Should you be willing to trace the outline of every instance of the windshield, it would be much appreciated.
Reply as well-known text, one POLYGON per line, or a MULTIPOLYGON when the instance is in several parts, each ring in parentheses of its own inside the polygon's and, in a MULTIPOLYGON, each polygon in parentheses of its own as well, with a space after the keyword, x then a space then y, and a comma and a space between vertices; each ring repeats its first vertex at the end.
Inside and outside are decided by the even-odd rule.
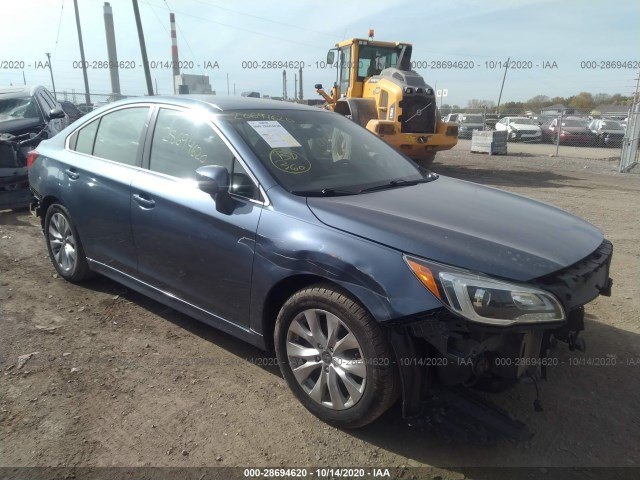
POLYGON ((0 99, 0 122, 10 121, 18 119, 39 119, 40 117, 38 108, 33 97, 19 97, 17 98, 0 99))
POLYGON ((483 123, 483 116, 481 115, 465 115, 462 119, 462 123, 483 123))
POLYGON ((398 58, 402 47, 383 47, 372 45, 360 46, 358 62, 358 79, 360 80, 373 75, 378 75, 383 69, 397 66, 398 58))
POLYGON ((511 123, 518 124, 530 125, 534 125, 534 123, 531 119, 518 117, 519 118, 513 118, 511 119, 511 123))
POLYGON ((247 144, 281 185, 290 192, 297 192, 302 195, 311 193, 342 194, 358 193, 364 189, 399 181, 420 181, 431 178, 427 172, 416 165, 377 137, 343 116, 322 110, 314 111, 261 110, 230 113, 225 118, 242 137, 247 144))

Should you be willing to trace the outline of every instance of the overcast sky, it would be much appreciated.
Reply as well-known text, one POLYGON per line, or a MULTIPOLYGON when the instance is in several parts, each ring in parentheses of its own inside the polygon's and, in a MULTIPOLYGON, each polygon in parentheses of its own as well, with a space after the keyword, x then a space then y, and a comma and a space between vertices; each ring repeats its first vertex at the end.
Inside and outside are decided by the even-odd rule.
MULTIPOLYGON (((327 50, 340 40, 351 37, 366 37, 369 28, 375 28, 375 39, 413 43, 413 60, 428 66, 437 61, 462 62, 473 69, 437 68, 416 68, 429 85, 448 89, 446 103, 464 105, 473 98, 497 101, 504 71, 498 63, 510 57, 526 69, 509 69, 501 102, 525 100, 535 95, 568 96, 582 92, 632 95, 640 67, 640 1, 634 0, 444 0, 314 2, 306 0, 234 0, 138 0, 150 61, 171 61, 169 11, 176 13, 180 60, 194 62, 194 69, 181 72, 209 75, 212 87, 220 95, 227 95, 227 73, 232 94, 251 90, 274 96, 282 95, 282 69, 242 69, 242 61, 304 61, 304 97, 315 98, 314 83, 333 84, 336 71, 316 68, 316 63, 325 59, 327 50), (606 61, 628 61, 631 68, 615 68, 606 61), (205 68, 206 62, 217 62, 220 68, 205 68), (598 69, 583 68, 592 60, 598 69)), ((73 0, 3 1, 3 26, 0 32, 0 85, 23 84, 22 63, 27 83, 51 86, 49 71, 37 63, 46 61, 45 51, 51 53, 56 90, 83 92, 82 70, 73 66, 80 58, 73 0)), ((131 61, 136 68, 119 71, 122 94, 142 95, 146 89, 131 0, 112 0, 119 61, 131 61)), ((103 0, 78 0, 86 61, 108 61, 103 14, 103 0)), ((111 90, 108 69, 89 69, 90 92, 108 94, 111 90)), ((150 72, 160 94, 172 93, 171 68, 155 68, 150 72)), ((288 94, 293 95, 293 77, 297 70, 289 70, 288 94)))

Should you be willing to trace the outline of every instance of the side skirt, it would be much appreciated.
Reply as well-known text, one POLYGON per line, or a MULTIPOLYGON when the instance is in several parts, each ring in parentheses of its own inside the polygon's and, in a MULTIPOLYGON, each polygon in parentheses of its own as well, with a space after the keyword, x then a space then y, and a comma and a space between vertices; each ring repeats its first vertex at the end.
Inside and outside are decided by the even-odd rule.
POLYGON ((146 296, 215 328, 249 343, 261 349, 266 350, 265 340, 263 336, 254 331, 235 324, 201 308, 185 301, 168 292, 163 291, 136 278, 95 260, 87 259, 91 270, 101 274, 133 290, 146 296))

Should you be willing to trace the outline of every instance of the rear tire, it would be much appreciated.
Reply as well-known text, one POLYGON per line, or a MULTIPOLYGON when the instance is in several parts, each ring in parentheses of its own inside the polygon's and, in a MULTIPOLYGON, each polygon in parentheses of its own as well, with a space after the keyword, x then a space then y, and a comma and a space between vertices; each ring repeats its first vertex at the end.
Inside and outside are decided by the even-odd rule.
POLYGON ((397 375, 391 349, 381 328, 373 317, 361 306, 345 294, 328 285, 319 285, 301 290, 289 298, 280 311, 275 326, 275 348, 282 374, 293 393, 308 410, 322 420, 338 428, 357 428, 371 423, 391 407, 397 397, 397 375))
POLYGON ((46 239, 49 256, 58 274, 66 280, 73 282, 79 282, 93 275, 89 268, 78 233, 71 220, 68 210, 61 204, 54 203, 47 210, 44 223, 44 234, 46 239))

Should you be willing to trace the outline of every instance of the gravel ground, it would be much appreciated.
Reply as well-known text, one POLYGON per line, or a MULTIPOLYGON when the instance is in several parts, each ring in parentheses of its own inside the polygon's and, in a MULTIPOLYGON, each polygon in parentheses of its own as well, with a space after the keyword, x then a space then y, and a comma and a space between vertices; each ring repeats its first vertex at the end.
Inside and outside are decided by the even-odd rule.
POLYGON ((323 424, 306 411, 290 394, 271 356, 101 277, 77 286, 58 278, 48 258, 37 220, 26 212, 0 212, 0 370, 0 466, 380 466, 402 471, 401 466, 429 466, 443 478, 465 478, 465 466, 508 466, 551 467, 639 466, 640 436, 640 336, 640 246, 640 176, 617 174, 617 163, 609 160, 534 156, 491 156, 469 153, 463 142, 454 150, 440 154, 433 169, 438 173, 501 188, 557 205, 598 225, 614 243, 613 296, 599 298, 587 307, 586 331, 587 353, 570 352, 561 346, 556 353, 560 364, 550 369, 548 381, 542 386, 543 412, 533 412, 533 386, 524 384, 491 398, 529 425, 537 434, 525 445, 480 445, 445 441, 433 432, 405 425, 396 406, 371 426, 355 431, 341 431, 323 424), (32 354, 21 367, 20 356, 32 354))

